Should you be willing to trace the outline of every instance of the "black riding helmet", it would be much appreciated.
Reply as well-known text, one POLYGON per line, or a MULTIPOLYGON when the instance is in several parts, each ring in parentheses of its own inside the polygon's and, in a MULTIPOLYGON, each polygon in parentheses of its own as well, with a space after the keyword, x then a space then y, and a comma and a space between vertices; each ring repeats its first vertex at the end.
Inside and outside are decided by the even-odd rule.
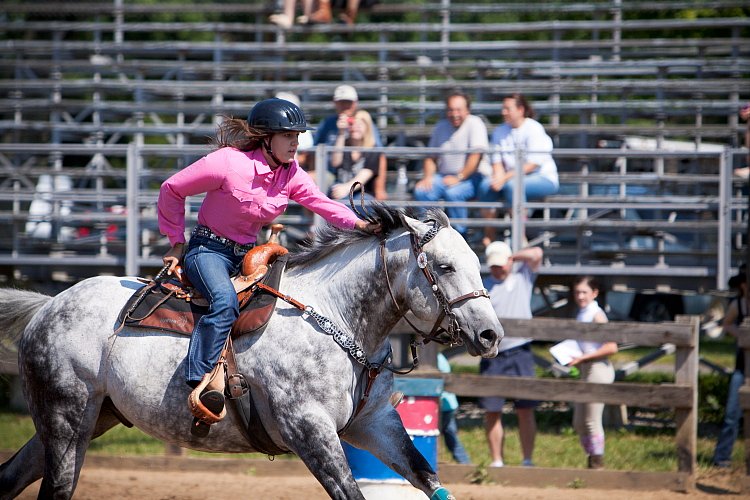
POLYGON ((307 126, 305 117, 301 109, 295 104, 289 101, 277 98, 271 98, 259 102, 254 105, 249 114, 247 120, 250 127, 260 130, 272 132, 291 131, 302 132, 315 129, 307 126))
POLYGON ((277 98, 271 98, 259 102, 254 105, 249 114, 247 120, 249 126, 257 130, 268 132, 268 134, 263 140, 263 145, 272 159, 278 164, 288 168, 289 163, 282 163, 278 157, 273 153, 271 145, 271 136, 275 133, 289 131, 302 132, 315 129, 311 127, 308 127, 304 115, 299 107, 295 104, 289 101, 277 98))

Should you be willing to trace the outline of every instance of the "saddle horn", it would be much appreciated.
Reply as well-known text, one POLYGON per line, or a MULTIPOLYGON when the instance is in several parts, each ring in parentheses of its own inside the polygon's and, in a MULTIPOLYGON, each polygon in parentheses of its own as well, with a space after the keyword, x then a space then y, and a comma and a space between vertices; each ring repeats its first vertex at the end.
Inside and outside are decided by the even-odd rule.
POLYGON ((283 224, 276 223, 271 225, 271 234, 267 242, 271 243, 280 244, 279 237, 280 233, 285 228, 283 224))
POLYGON ((279 224, 274 224, 272 227, 272 235, 268 243, 261 245, 255 247, 248 252, 243 259, 241 272, 243 276, 252 276, 260 269, 267 269, 268 264, 272 263, 280 256, 288 253, 288 249, 273 241, 275 234, 278 242, 278 233, 284 225, 279 224), (274 226, 280 226, 274 233, 274 226))

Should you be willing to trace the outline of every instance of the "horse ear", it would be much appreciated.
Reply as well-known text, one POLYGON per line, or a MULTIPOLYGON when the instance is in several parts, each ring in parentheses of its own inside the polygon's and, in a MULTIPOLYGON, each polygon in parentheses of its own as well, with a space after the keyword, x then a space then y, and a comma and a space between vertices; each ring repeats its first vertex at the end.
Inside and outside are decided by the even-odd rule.
POLYGON ((419 238, 420 238, 432 227, 425 223, 415 219, 409 217, 403 214, 400 214, 400 217, 405 227, 406 227, 419 238))

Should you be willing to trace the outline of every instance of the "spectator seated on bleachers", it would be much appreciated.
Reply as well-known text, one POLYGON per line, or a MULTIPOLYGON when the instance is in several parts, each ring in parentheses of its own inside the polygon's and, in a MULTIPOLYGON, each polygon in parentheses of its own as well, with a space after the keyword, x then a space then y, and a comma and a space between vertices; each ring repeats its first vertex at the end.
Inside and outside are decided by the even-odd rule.
MULTIPOLYGON (((328 116, 320 123, 316 130, 314 141, 315 146, 321 143, 329 145, 333 145, 338 135, 338 129, 337 122, 342 115, 352 118, 358 109, 359 96, 355 88, 350 85, 339 85, 334 91, 333 98, 333 102, 335 113, 328 116)), ((375 139, 375 146, 379 147, 383 146, 380 137, 380 133, 375 124, 373 122, 373 131, 375 139)))
MULTIPOLYGON (((515 180, 519 169, 519 165, 524 176, 523 183, 525 200, 537 200, 556 193, 559 188, 557 168, 551 155, 553 143, 541 124, 533 118, 534 114, 533 109, 522 94, 516 93, 503 97, 502 113, 505 123, 493 130, 491 142, 494 148, 492 159, 492 175, 484 179, 480 188, 479 197, 481 201, 492 202, 502 198, 508 207, 512 206, 515 180)), ((488 225, 485 229, 484 246, 495 240, 495 228, 488 225)), ((482 209, 482 216, 486 218, 497 216, 496 209, 482 209)))
MULTIPOLYGON (((481 182, 489 172, 489 165, 485 154, 488 150, 488 136, 486 127, 482 119, 470 113, 470 97, 461 91, 453 91, 446 97, 446 117, 438 122, 433 130, 428 146, 432 148, 441 148, 444 152, 434 157, 429 156, 424 159, 423 168, 423 178, 415 184, 414 197, 416 201, 434 201, 443 200, 451 202, 464 202, 476 197, 481 182)), ((468 217, 468 208, 459 206, 448 206, 445 211, 451 219, 464 219, 468 217)), ((465 236, 468 228, 459 224, 452 224, 455 229, 465 236)))
MULTIPOLYGON (((284 0, 283 5, 283 11, 279 13, 275 13, 269 16, 269 21, 283 29, 289 29, 293 26, 295 19, 295 13, 297 0, 284 0)), ((308 24, 312 12, 313 0, 302 0, 302 4, 303 14, 296 18, 297 22, 300 24, 308 24)))

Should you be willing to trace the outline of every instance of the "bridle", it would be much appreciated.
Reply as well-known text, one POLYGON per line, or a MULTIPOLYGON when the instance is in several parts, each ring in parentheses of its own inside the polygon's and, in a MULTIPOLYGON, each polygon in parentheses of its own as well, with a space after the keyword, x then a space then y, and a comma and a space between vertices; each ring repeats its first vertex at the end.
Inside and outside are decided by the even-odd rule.
MULTIPOLYGON (((454 305, 469 299, 483 297, 490 298, 486 289, 474 290, 448 301, 441 289, 426 253, 422 247, 432 240, 443 227, 437 220, 427 220, 432 223, 432 227, 419 239, 414 232, 410 230, 411 247, 418 266, 423 272, 440 307, 441 312, 429 333, 425 333, 413 324, 406 316, 406 311, 402 310, 394 295, 388 271, 386 256, 385 238, 380 240, 380 252, 389 293, 392 300, 399 314, 423 340, 425 344, 431 341, 450 346, 462 345, 461 330, 453 310, 454 305), (448 328, 443 328, 441 324, 446 316, 448 317, 448 328)), ((372 223, 378 223, 369 213, 365 205, 364 190, 361 182, 355 182, 350 186, 349 197, 349 202, 352 209, 359 218, 372 223), (360 211, 354 201, 354 193, 360 189, 360 211)), ((419 364, 416 352, 417 343, 411 342, 411 348, 413 361, 412 366, 407 373, 413 370, 419 364)))
POLYGON ((415 256, 417 265, 422 271, 441 309, 440 313, 429 333, 424 332, 415 326, 406 316, 406 312, 400 308, 392 289, 387 266, 385 240, 381 240, 380 248, 385 277, 389 293, 396 308, 403 319, 422 337, 425 344, 431 341, 450 346, 462 345, 461 330, 453 310, 455 305, 469 299, 483 297, 490 298, 486 289, 474 290, 450 300, 446 297, 439 285, 438 281, 431 264, 423 247, 436 236, 439 230, 443 228, 437 221, 431 219, 432 226, 419 240, 415 233, 410 232, 410 237, 412 252, 415 256), (447 316, 448 324, 447 329, 440 325, 447 316))

